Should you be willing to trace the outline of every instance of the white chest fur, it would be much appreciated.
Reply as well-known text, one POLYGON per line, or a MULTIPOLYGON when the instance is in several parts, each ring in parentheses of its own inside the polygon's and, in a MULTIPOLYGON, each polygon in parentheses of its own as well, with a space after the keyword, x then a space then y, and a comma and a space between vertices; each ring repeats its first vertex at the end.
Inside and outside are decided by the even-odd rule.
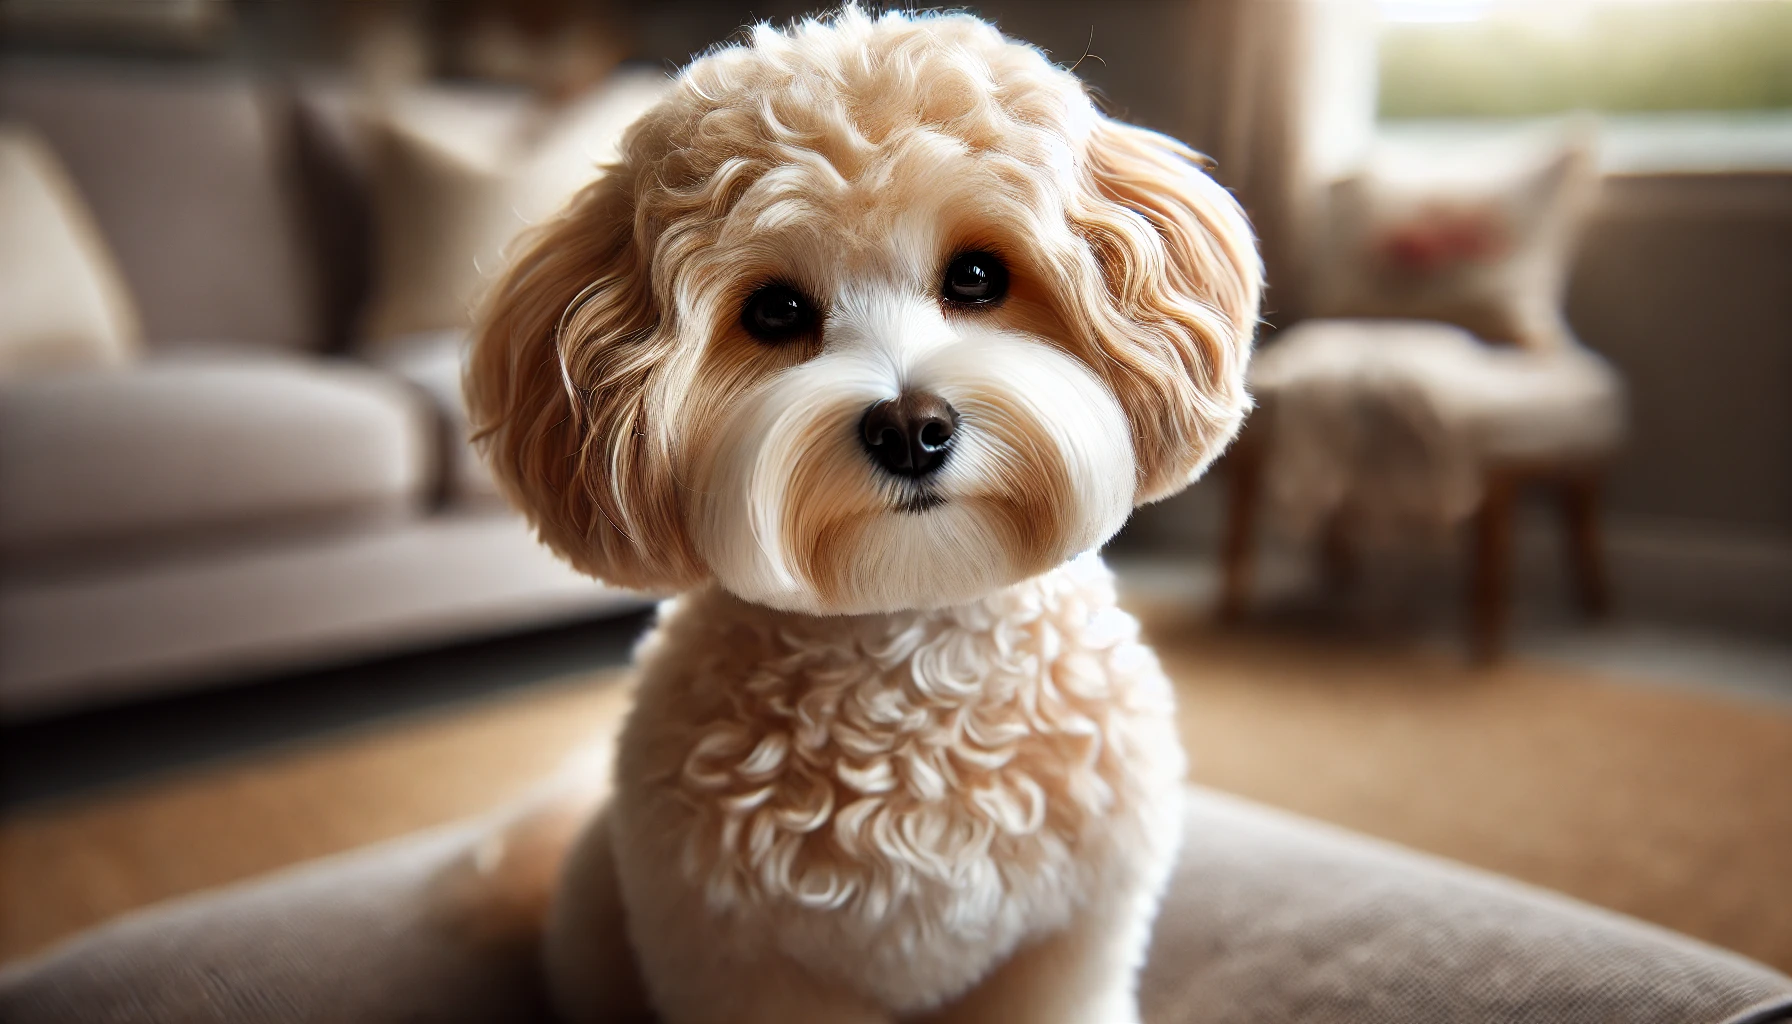
POLYGON ((1116 608, 1111 577, 1095 557, 1089 556, 970 605, 931 611, 831 619, 787 615, 744 604, 716 590, 689 595, 669 605, 641 652, 643 678, 636 712, 622 740, 617 809, 619 828, 639 855, 622 857, 624 893, 684 889, 685 904, 710 917, 707 933, 747 954, 772 947, 818 974, 865 988, 895 1009, 922 1007, 961 992, 1027 938, 1062 927, 1110 883, 1165 860, 1175 835, 1174 795, 1183 770, 1170 689, 1132 618, 1116 608))

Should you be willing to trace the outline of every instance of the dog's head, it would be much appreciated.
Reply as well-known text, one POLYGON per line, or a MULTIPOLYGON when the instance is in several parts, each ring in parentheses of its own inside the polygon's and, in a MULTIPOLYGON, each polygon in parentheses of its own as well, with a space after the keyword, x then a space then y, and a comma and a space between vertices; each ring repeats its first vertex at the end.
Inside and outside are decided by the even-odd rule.
POLYGON ((1258 310, 1261 270, 1249 226, 1234 199, 1198 169, 1199 157, 1172 139, 1103 117, 1071 74, 970 16, 866 16, 851 8, 831 20, 771 30, 697 60, 625 137, 619 161, 531 239, 491 297, 466 378, 471 414, 498 478, 555 549, 584 572, 627 587, 681 590, 711 578, 746 600, 810 613, 881 611, 961 602, 1043 571, 1110 538, 1134 507, 1184 488, 1232 437, 1248 404, 1243 377, 1258 310))

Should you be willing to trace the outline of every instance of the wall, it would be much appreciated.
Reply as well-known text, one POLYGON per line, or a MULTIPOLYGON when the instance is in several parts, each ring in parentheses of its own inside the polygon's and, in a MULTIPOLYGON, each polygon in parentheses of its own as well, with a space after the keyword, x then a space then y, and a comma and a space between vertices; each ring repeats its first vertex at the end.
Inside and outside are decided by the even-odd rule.
POLYGON ((1615 362, 1630 387, 1632 433, 1610 481, 1610 504, 1616 515, 1665 520, 1792 543, 1792 176, 1784 174, 1618 177, 1609 181, 1575 267, 1567 315, 1583 340, 1615 362))

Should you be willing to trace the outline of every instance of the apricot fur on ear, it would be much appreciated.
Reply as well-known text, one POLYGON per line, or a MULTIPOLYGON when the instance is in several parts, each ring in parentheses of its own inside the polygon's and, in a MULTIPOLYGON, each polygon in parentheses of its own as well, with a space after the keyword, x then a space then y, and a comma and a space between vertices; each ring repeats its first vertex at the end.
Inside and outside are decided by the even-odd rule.
POLYGON ((1085 143, 1087 189, 1069 211, 1074 227, 1094 251, 1104 276, 1108 302, 1082 301, 1082 311, 1105 359, 1095 362, 1128 409, 1157 408, 1158 417, 1134 416, 1140 475, 1138 503, 1158 500, 1183 488, 1204 470, 1232 438, 1250 405, 1244 378, 1259 313, 1263 271, 1250 224, 1233 196, 1200 169, 1205 159, 1179 142, 1157 133, 1102 117, 1085 143))
POLYGON ((464 383, 473 431, 503 492, 526 513, 543 541, 580 571, 619 586, 662 591, 685 589, 707 575, 689 541, 664 426, 657 422, 652 379, 671 342, 656 333, 659 317, 634 233, 632 187, 627 169, 619 165, 581 192, 565 212, 536 229, 492 292, 476 333, 464 383))

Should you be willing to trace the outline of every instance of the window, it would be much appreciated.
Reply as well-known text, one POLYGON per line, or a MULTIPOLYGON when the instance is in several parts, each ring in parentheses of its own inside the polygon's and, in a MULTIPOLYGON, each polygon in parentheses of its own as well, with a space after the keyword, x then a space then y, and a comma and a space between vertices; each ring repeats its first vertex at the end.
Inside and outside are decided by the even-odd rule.
POLYGON ((1792 0, 1382 0, 1378 58, 1378 117, 1385 137, 1486 134, 1496 128, 1579 110, 1599 114, 1605 163, 1621 171, 1670 167, 1792 168, 1792 0))

